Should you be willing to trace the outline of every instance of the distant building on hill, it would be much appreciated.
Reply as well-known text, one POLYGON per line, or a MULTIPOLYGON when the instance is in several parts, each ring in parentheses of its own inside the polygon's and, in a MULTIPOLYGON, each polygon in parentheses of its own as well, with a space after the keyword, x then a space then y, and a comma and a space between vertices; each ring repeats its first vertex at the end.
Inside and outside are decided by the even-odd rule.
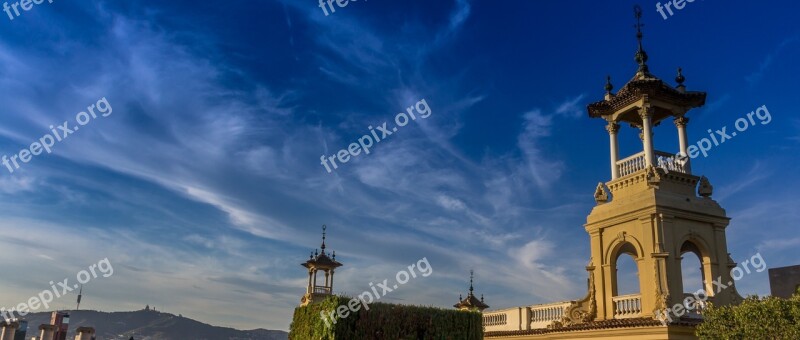
POLYGON ((28 321, 24 320, 18 320, 19 326, 15 333, 14 340, 25 340, 27 333, 28 325, 28 321))
MULTIPOLYGON (((40 325, 38 329, 40 334, 31 338, 31 340, 67 340, 67 336, 69 329, 69 321, 70 315, 66 312, 54 311, 51 315, 50 323, 40 325)), ((0 340, 25 340, 28 327, 28 321, 20 320, 22 321, 14 321, 9 323, 5 322, 0 323, 0 340), (14 334, 13 337, 6 337, 6 334, 14 334), (10 329, 12 333, 8 333, 10 329)), ((75 340, 96 340, 95 333, 95 329, 91 327, 77 327, 75 340)))
MULTIPOLYGON (((51 316, 50 325, 55 326, 53 340, 66 340, 67 335, 69 327, 69 320, 70 316, 69 313, 65 312, 54 311, 51 316)), ((48 340, 43 338, 42 340, 48 340)))
POLYGON ((776 268, 771 268, 768 270, 769 276, 771 295, 774 296, 789 299, 800 287, 800 265, 791 266, 776 268))
POLYGON ((95 329, 91 327, 78 327, 76 331, 76 335, 75 340, 95 340, 95 329))

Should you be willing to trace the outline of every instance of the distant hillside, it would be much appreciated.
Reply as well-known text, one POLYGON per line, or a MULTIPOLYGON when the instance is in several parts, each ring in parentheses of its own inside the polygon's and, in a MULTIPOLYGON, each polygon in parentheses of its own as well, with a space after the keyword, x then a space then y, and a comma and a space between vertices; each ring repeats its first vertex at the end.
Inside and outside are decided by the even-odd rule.
MULTIPOLYGON (((184 317, 155 311, 115 312, 83 311, 70 311, 70 333, 67 338, 74 339, 74 330, 81 326, 90 326, 96 329, 98 340, 115 339, 121 339, 128 340, 131 335, 137 340, 183 340, 187 339, 206 340, 288 340, 288 332, 262 329, 243 331, 230 328, 213 326, 184 317)), ((37 334, 33 334, 32 330, 37 330, 40 324, 49 323, 50 313, 46 312, 28 314, 25 318, 29 323, 29 331, 28 338, 37 334)))

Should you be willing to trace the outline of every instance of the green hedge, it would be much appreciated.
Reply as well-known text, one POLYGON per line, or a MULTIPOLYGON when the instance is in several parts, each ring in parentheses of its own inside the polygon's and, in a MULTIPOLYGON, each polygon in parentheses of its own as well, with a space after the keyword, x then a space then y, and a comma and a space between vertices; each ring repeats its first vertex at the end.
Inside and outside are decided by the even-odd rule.
POLYGON ((483 340, 482 317, 480 313, 430 307, 398 305, 377 302, 368 305, 369 310, 361 309, 341 319, 334 313, 335 325, 328 319, 329 328, 321 317, 322 310, 328 315, 340 306, 346 306, 351 298, 342 296, 332 296, 319 303, 296 308, 289 335, 289 340, 324 340, 349 339, 358 340, 398 339, 463 340, 483 340))
POLYGON ((756 296, 747 297, 740 305, 716 307, 712 305, 707 309, 703 311, 704 322, 697 327, 696 334, 701 339, 780 339, 793 340, 800 339, 800 289, 791 299, 783 299, 775 297, 760 298, 756 296))

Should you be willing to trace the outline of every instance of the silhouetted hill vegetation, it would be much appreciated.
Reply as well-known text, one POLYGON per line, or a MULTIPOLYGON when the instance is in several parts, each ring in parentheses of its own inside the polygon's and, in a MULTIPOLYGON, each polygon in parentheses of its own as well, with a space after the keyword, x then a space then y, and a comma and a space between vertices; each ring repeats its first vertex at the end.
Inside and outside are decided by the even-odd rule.
MULTIPOLYGON (((144 310, 129 312, 106 312, 82 310, 80 311, 70 311, 70 333, 67 338, 70 339, 74 338, 74 330, 82 326, 95 327, 98 340, 115 339, 122 339, 127 340, 132 336, 137 340, 181 340, 185 339, 208 340, 287 340, 289 335, 283 331, 261 329, 249 330, 238 330, 231 328, 213 326, 181 316, 150 310, 144 310)), ((50 312, 30 313, 25 318, 29 323, 28 337, 34 336, 38 326, 44 323, 49 323, 50 312)))

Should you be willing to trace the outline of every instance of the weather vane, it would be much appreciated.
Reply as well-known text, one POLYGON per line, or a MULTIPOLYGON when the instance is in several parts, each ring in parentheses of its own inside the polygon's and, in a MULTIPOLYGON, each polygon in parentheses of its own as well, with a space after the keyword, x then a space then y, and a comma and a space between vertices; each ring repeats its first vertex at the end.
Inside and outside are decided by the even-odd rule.
POLYGON ((641 29, 645 25, 641 23, 642 13, 642 8, 638 5, 634 5, 634 12, 636 19, 636 25, 633 26, 637 29, 638 50, 635 55, 635 61, 639 64, 639 68, 638 72, 645 74, 649 71, 646 63, 648 59, 647 53, 645 52, 643 47, 642 42, 643 35, 641 29))
POLYGON ((641 23, 642 11, 641 7, 639 5, 635 5, 634 8, 635 18, 636 16, 637 21, 636 25, 633 27, 637 28, 637 32, 641 33, 641 28, 645 25, 641 23))

